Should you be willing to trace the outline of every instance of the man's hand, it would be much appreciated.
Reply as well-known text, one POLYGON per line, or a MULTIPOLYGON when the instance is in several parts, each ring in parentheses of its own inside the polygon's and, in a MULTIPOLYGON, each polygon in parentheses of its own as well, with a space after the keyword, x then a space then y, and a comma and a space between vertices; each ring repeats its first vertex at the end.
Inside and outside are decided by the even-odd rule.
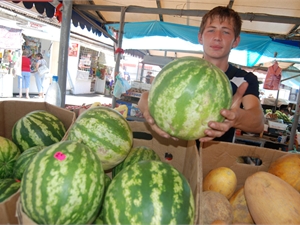
MULTIPOLYGON (((138 103, 138 107, 141 111, 142 112, 145 119, 151 127, 151 129, 161 136, 166 138, 170 138, 171 136, 159 128, 156 124, 154 120, 150 114, 148 104, 148 98, 149 92, 143 92, 138 103)), ((172 138, 175 140, 176 140, 176 138, 172 138)))
POLYGON ((230 129, 230 128, 235 126, 238 120, 241 110, 240 105, 242 101, 243 96, 248 86, 248 82, 244 82, 242 85, 241 84, 237 90, 237 91, 233 97, 232 104, 230 110, 223 109, 220 111, 221 115, 225 118, 224 122, 220 122, 210 121, 207 125, 212 129, 206 129, 205 131, 206 137, 205 137, 198 139, 202 142, 205 142, 210 141, 217 137, 220 137, 230 129))

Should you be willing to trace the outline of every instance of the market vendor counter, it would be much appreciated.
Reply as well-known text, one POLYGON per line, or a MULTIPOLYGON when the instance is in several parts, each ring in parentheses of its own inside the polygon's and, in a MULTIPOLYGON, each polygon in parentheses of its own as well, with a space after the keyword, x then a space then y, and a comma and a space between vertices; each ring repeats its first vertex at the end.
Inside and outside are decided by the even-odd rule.
POLYGON ((264 135, 261 137, 252 136, 248 135, 236 135, 235 138, 235 143, 243 144, 261 147, 276 149, 284 151, 287 151, 288 147, 288 145, 278 142, 276 138, 265 135, 264 135))

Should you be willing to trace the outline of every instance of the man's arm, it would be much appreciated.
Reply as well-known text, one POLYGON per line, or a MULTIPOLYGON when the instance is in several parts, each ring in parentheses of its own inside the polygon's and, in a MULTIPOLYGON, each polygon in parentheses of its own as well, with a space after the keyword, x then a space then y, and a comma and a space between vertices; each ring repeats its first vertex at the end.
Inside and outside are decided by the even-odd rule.
POLYGON ((264 118, 263 111, 258 98, 253 95, 249 95, 243 96, 248 86, 248 85, 245 81, 238 89, 236 93, 233 98, 232 105, 230 110, 224 110, 226 109, 221 110, 221 114, 225 117, 225 121, 222 123, 212 121, 208 124, 211 129, 207 129, 205 132, 207 136, 200 139, 202 142, 206 141, 210 141, 216 137, 220 137, 227 131, 232 127, 240 129, 246 132, 259 133, 263 131, 264 123, 264 118), (244 108, 240 108, 241 103, 243 104, 244 108))

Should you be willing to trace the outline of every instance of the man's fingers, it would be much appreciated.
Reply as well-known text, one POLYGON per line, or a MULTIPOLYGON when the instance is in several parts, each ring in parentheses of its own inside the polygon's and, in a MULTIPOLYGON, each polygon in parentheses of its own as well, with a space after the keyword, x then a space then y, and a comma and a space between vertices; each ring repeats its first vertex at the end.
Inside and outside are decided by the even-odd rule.
POLYGON ((170 138, 171 136, 162 130, 155 124, 151 126, 152 130, 154 131, 161 136, 165 138, 170 138))
POLYGON ((144 117, 147 122, 152 125, 154 124, 154 120, 150 114, 149 111, 145 111, 143 114, 144 117))

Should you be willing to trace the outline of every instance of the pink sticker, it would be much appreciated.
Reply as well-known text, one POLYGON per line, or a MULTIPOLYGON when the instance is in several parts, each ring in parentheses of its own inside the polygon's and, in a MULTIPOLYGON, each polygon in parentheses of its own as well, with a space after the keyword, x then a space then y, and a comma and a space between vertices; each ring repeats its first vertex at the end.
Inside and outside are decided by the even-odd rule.
POLYGON ((55 158, 61 161, 65 160, 66 156, 66 155, 61 152, 56 152, 54 155, 55 158))

